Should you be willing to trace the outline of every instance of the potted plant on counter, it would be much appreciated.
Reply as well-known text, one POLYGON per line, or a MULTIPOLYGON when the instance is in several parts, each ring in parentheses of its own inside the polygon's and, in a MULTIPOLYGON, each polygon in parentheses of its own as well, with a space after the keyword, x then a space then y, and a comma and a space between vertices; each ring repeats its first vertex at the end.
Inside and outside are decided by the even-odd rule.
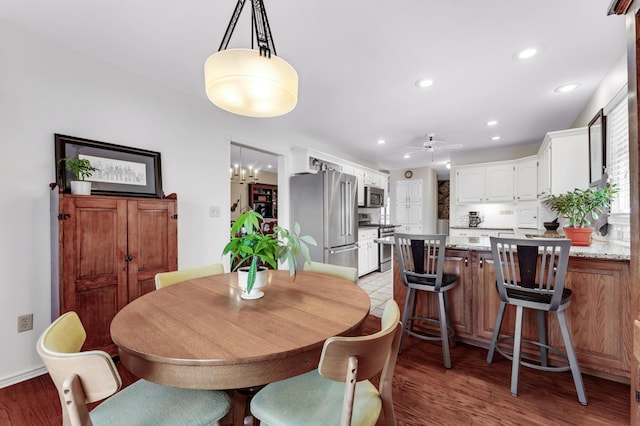
POLYGON ((297 259, 301 253, 306 262, 310 262, 309 250, 307 244, 316 246, 316 242, 310 235, 301 236, 299 223, 294 223, 294 233, 280 226, 275 227, 274 233, 263 233, 259 222, 264 219, 259 213, 250 210, 243 213, 234 223, 231 228, 231 238, 223 250, 223 255, 231 253, 231 263, 234 271, 238 269, 238 284, 243 290, 242 298, 251 299, 262 297, 264 293, 258 289, 265 284, 264 273, 268 267, 259 264, 268 265, 276 270, 278 261, 282 263, 288 261, 291 278, 295 278, 297 267, 297 259))
POLYGON ((64 162, 67 169, 68 169, 73 173, 77 180, 70 182, 71 190, 71 194, 86 195, 91 195, 91 182, 84 180, 92 176, 93 172, 99 170, 92 166, 88 159, 82 159, 77 156, 72 158, 66 157, 59 160, 60 162, 64 162))
POLYGON ((589 246, 591 243, 591 235, 593 231, 593 227, 591 227, 591 220, 595 220, 608 208, 613 197, 618 191, 618 187, 614 184, 609 187, 592 187, 585 189, 575 189, 566 193, 558 195, 551 195, 543 200, 553 211, 568 219, 568 226, 564 227, 563 229, 567 238, 571 239, 574 246, 589 246))

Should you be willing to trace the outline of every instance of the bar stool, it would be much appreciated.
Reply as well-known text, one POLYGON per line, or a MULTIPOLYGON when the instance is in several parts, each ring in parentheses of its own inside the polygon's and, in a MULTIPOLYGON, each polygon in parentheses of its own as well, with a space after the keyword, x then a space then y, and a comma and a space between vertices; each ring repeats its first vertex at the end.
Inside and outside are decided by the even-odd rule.
POLYGON ((518 396, 518 382, 520 365, 545 371, 571 371, 580 403, 586 405, 587 399, 576 355, 573 346, 565 312, 570 305, 572 291, 564 287, 571 241, 567 239, 520 239, 491 237, 490 242, 496 270, 496 286, 501 301, 487 358, 488 363, 492 362, 494 351, 499 353, 512 361, 511 392, 513 396, 518 396), (566 352, 549 345, 546 338, 545 312, 556 312, 566 352), (522 338, 523 309, 535 309, 537 316, 538 342, 522 338), (507 304, 516 306, 516 313, 514 337, 499 338, 500 329, 507 304), (533 344, 540 349, 540 364, 523 360, 521 348, 522 342, 533 344), (567 364, 556 366, 549 366, 548 355, 549 350, 565 359, 567 364), (513 340, 513 354, 506 353, 497 343, 513 340))
POLYGON ((444 274, 445 247, 446 235, 422 235, 394 233, 396 254, 398 258, 403 284, 408 287, 403 314, 402 325, 403 331, 399 346, 399 352, 402 352, 402 341, 405 334, 426 340, 440 340, 442 343, 445 368, 451 368, 449 345, 455 346, 454 338, 454 330, 451 324, 447 292, 456 286, 458 279, 457 275, 444 274), (438 319, 421 316, 417 316, 416 311, 417 298, 416 294, 419 290, 438 295, 438 319), (416 320, 439 325, 439 333, 427 331, 423 328, 417 330, 414 326, 416 320))

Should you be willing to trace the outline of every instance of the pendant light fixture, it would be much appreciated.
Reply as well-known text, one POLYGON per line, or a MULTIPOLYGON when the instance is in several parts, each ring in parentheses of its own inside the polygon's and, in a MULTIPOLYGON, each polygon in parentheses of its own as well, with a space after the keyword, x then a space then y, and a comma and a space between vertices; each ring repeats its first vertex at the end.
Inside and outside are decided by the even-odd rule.
POLYGON ((262 0, 252 0, 252 49, 226 49, 246 0, 238 0, 233 14, 218 50, 206 60, 204 66, 206 93, 211 102, 222 109, 240 115, 254 117, 276 117, 290 112, 296 106, 298 93, 298 74, 292 66, 277 55, 264 5, 262 0), (259 49, 253 50, 254 35, 259 49))

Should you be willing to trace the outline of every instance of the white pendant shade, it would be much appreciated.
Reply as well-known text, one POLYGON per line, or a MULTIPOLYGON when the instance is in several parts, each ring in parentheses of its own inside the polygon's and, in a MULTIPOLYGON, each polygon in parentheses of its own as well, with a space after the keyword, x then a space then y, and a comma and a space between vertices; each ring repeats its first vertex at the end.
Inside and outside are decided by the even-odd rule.
POLYGON ((292 110, 297 103, 298 91, 298 76, 296 70, 288 63, 274 54, 269 58, 260 55, 258 50, 248 49, 227 49, 216 52, 207 59, 204 66, 206 93, 211 102, 222 109, 240 115, 254 117, 273 117, 285 114, 292 110))

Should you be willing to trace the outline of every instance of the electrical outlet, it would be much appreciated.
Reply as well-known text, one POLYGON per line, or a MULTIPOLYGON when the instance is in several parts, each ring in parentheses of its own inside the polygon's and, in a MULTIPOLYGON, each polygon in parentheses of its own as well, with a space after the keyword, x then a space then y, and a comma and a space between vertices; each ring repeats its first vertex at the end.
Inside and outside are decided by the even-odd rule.
POLYGON ((17 331, 20 332, 28 331, 33 329, 33 314, 25 314, 27 315, 22 315, 18 317, 18 324, 17 331))

